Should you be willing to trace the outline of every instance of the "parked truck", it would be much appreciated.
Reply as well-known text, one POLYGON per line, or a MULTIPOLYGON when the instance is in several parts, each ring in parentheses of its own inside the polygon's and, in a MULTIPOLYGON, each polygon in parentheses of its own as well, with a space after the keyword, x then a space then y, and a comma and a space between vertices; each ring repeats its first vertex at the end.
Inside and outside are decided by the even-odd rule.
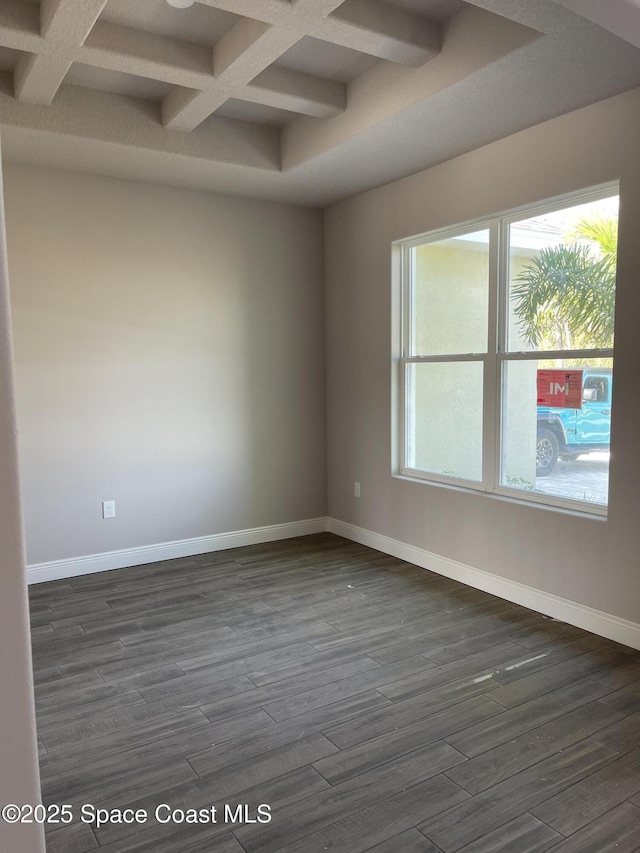
POLYGON ((609 449, 610 439, 612 380, 612 368, 583 368, 582 408, 560 408, 545 406, 537 406, 537 417, 536 476, 547 476, 554 470, 558 459, 573 460, 582 454, 609 449))

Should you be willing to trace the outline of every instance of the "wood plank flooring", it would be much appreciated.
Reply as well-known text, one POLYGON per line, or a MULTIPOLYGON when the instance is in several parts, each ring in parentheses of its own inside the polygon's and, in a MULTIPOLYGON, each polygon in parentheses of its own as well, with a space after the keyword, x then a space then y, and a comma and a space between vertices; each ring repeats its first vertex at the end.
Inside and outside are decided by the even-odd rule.
POLYGON ((30 592, 43 802, 72 805, 74 820, 69 826, 47 825, 48 853, 285 853, 543 853, 629 853, 640 850, 640 653, 329 534, 324 534, 37 585, 30 592), (99 828, 81 808, 86 804, 107 810, 142 809, 149 815, 145 823, 106 822, 99 828), (185 811, 217 809, 216 822, 158 822, 154 810, 161 804, 185 811), (271 807, 270 823, 241 821, 237 804, 255 821, 260 803, 271 807))

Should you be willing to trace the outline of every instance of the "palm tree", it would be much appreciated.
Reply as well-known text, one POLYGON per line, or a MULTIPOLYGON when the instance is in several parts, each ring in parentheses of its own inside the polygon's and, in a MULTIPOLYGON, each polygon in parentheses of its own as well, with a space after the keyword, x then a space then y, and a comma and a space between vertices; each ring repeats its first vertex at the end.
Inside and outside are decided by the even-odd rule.
POLYGON ((556 350, 586 348, 609 348, 613 345, 617 235, 617 219, 600 217, 580 221, 568 236, 568 242, 553 247, 543 248, 530 264, 525 266, 512 285, 511 296, 522 334, 528 345, 538 348, 556 350))

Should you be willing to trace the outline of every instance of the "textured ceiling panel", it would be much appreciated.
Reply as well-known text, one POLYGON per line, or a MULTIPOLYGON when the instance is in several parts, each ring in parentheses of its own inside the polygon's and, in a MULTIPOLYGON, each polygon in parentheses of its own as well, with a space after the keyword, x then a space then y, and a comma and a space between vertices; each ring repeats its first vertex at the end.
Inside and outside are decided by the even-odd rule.
POLYGON ((269 107, 258 104, 253 104, 249 101, 238 101, 234 98, 231 98, 210 118, 204 120, 201 126, 206 127, 207 123, 216 117, 233 118, 238 120, 270 125, 274 127, 281 127, 291 120, 295 115, 285 110, 280 110, 275 107, 269 107))
POLYGON ((425 16, 439 21, 443 21, 460 12, 465 6, 464 0, 386 0, 391 4, 402 8, 417 15, 425 16))
POLYGON ((109 0, 100 16, 102 20, 128 27, 212 47, 241 19, 238 15, 198 4, 186 9, 177 9, 170 6, 163 0, 109 0))
POLYGON ((74 63, 69 70, 64 82, 72 85, 81 86, 124 96, 160 102, 168 95, 172 88, 170 84, 122 72, 108 70, 80 63, 74 63))
POLYGON ((282 67, 307 73, 345 84, 350 82, 358 76, 372 67, 380 60, 376 58, 356 51, 307 36, 303 38, 281 56, 275 64, 282 67))
MULTIPOLYGON (((272 107, 234 99, 229 99, 214 115, 229 118, 277 127, 281 127, 295 117, 292 113, 272 107)), ((203 122, 204 127, 212 119, 208 119, 203 122)))
POLYGON ((5 71, 14 72, 19 60, 23 54, 19 51, 8 48, 0 47, 0 71, 5 71))

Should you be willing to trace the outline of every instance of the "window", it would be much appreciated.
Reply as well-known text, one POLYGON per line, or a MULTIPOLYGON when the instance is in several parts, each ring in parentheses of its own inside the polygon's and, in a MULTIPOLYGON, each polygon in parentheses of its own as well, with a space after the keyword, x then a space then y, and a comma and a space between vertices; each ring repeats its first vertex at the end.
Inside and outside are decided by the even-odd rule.
POLYGON ((608 186, 486 220, 400 241, 395 246, 397 264, 396 391, 397 457, 394 474, 485 491, 545 504, 605 514, 607 505, 613 371, 613 348, 618 206, 617 187, 608 186))

